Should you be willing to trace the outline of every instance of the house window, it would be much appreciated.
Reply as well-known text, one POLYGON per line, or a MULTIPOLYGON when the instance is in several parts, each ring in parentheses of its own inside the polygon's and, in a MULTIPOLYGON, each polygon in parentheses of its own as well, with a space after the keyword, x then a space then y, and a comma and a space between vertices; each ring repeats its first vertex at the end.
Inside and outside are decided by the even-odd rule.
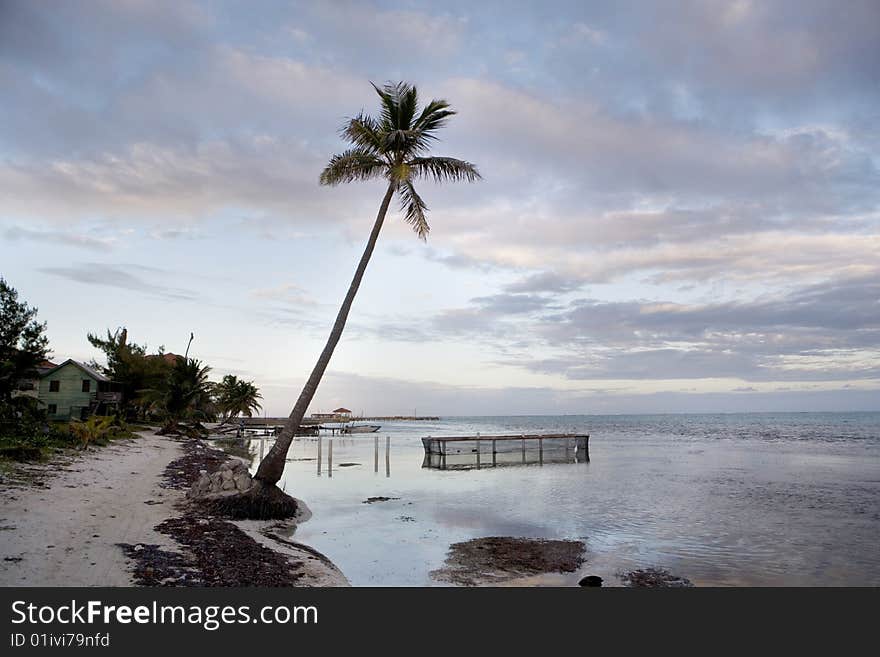
POLYGON ((49 415, 53 415, 57 414, 57 405, 55 404, 49 404, 48 407, 48 413, 49 415))
POLYGON ((60 388, 60 381, 56 380, 52 380, 49 384, 49 391, 52 392, 58 392, 60 388))
POLYGON ((90 387, 91 381, 89 380, 82 380, 82 392, 90 392, 90 387))

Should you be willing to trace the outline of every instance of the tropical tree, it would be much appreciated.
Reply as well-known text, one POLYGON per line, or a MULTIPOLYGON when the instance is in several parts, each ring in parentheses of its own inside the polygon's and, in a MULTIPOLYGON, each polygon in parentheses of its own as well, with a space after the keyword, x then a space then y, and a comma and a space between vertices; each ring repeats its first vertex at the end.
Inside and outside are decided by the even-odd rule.
POLYGON ((251 382, 239 379, 234 375, 225 375, 219 384, 215 385, 215 402, 223 418, 221 425, 225 424, 240 415, 250 417, 262 408, 260 402, 262 396, 257 387, 251 382))
POLYGON ((91 345, 104 353, 106 360, 106 366, 92 359, 90 365, 123 386, 121 409, 124 416, 132 415, 142 411, 143 407, 141 395, 142 391, 161 389, 168 379, 172 365, 165 357, 164 348, 160 346, 156 354, 147 354, 147 346, 138 344, 128 339, 127 329, 123 327, 113 332, 107 329, 105 339, 98 334, 87 333, 87 338, 91 345))
POLYGON ((431 156, 427 153, 437 139, 437 133, 455 113, 446 100, 433 100, 420 109, 416 87, 401 82, 380 87, 373 85, 380 101, 380 109, 377 118, 363 113, 345 122, 340 135, 352 145, 349 149, 333 157, 320 175, 320 184, 334 186, 342 183, 379 179, 387 182, 386 190, 364 251, 324 348, 276 442, 262 461, 255 476, 257 495, 275 485, 281 478, 290 444, 315 393, 343 331, 348 315, 375 246, 393 196, 398 193, 404 219, 422 239, 426 239, 429 231, 426 215, 428 207, 416 191, 415 182, 420 180, 447 181, 476 181, 481 177, 474 164, 454 158, 431 156))
POLYGON ((38 403, 33 397, 15 394, 23 385, 36 378, 38 365, 48 356, 48 339, 45 335, 46 324, 37 320, 37 308, 33 308, 19 298, 18 292, 0 276, 0 434, 15 435, 30 431, 43 422, 45 415, 39 408, 38 403))
POLYGON ((141 392, 143 399, 163 421, 163 426, 159 433, 167 433, 178 430, 181 422, 199 422, 209 420, 216 416, 213 401, 214 384, 207 379, 211 369, 195 359, 179 357, 173 365, 163 386, 141 392))
POLYGON ((48 339, 45 335, 46 323, 36 320, 37 308, 30 308, 27 303, 19 300, 18 292, 0 276, 0 403, 9 403, 15 391, 22 380, 35 375, 37 366, 47 357, 48 347, 48 339))

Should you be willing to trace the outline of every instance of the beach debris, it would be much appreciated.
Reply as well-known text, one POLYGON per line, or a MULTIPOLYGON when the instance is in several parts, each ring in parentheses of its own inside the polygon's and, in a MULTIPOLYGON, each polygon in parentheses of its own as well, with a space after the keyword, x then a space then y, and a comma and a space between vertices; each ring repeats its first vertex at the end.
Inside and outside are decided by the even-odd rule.
POLYGON ((398 500, 401 498, 397 497, 393 497, 378 496, 374 497, 369 497, 361 503, 367 504, 371 504, 379 502, 383 502, 387 501, 398 500))
POLYGON ((155 528, 160 532, 170 536, 187 549, 184 553, 171 552, 153 544, 119 544, 126 556, 134 562, 133 572, 136 584, 148 586, 297 586, 303 575, 301 562, 293 560, 258 543, 233 524, 222 520, 185 516, 166 520, 155 528))
POLYGON ((162 487, 170 489, 185 489, 193 485, 203 473, 214 471, 227 461, 229 457, 220 450, 204 449, 197 440, 182 440, 184 455, 170 463, 164 470, 162 487))
POLYGON ((298 511, 297 501, 276 486, 261 486, 251 478, 246 465, 240 459, 232 459, 222 451, 205 446, 198 440, 181 440, 185 454, 167 466, 164 475, 165 483, 161 485, 166 488, 182 489, 189 488, 187 499, 216 515, 237 519, 283 519, 295 517, 298 511))
POLYGON ((584 587, 601 587, 603 580, 600 576, 591 575, 583 578, 578 582, 579 586, 584 587))
POLYGON ((405 522, 415 522, 416 518, 409 516, 400 516, 395 519, 405 522))
POLYGON ((490 585, 524 576, 555 572, 575 572, 584 560, 584 543, 580 541, 506 537, 485 537, 452 544, 448 552, 444 567, 430 573, 434 579, 464 586, 490 585))
POLYGON ((619 574, 621 581, 627 586, 635 588, 678 588, 693 587, 692 582, 686 578, 674 575, 665 569, 657 568, 645 568, 619 574))

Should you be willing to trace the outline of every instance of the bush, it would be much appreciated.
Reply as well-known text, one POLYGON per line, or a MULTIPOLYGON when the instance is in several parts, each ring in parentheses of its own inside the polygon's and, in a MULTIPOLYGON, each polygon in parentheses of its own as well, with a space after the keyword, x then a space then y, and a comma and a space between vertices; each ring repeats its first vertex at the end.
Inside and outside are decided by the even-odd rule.
POLYGON ((0 446, 0 458, 23 462, 40 460, 43 456, 43 450, 39 447, 23 444, 12 445, 4 444, 0 446))
POLYGON ((91 416, 86 421, 72 420, 70 424, 70 433, 79 440, 81 449, 87 449, 90 444, 106 439, 110 436, 111 429, 113 421, 113 417, 91 416))

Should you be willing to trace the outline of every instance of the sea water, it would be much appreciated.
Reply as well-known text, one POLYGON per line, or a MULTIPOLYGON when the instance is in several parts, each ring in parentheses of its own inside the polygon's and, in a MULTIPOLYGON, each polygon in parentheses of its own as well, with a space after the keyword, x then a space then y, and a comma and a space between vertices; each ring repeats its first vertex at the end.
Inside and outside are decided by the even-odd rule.
POLYGON ((321 436, 322 456, 319 466, 316 438, 298 438, 293 444, 281 486, 308 504, 314 516, 297 528, 293 538, 315 547, 337 564, 354 585, 435 585, 431 572, 442 566, 450 543, 489 535, 582 540, 586 546, 586 561, 579 572, 537 580, 544 583, 568 586, 587 574, 599 574, 609 583, 620 582, 616 574, 640 568, 662 568, 700 585, 880 585, 880 413, 451 417, 435 422, 385 422, 378 433, 332 438, 332 467, 328 460, 330 436, 321 436), (494 468, 484 462, 480 469, 442 470, 423 467, 422 436, 557 433, 590 433, 590 462, 547 462, 494 468), (366 504, 369 497, 395 498, 366 504))

